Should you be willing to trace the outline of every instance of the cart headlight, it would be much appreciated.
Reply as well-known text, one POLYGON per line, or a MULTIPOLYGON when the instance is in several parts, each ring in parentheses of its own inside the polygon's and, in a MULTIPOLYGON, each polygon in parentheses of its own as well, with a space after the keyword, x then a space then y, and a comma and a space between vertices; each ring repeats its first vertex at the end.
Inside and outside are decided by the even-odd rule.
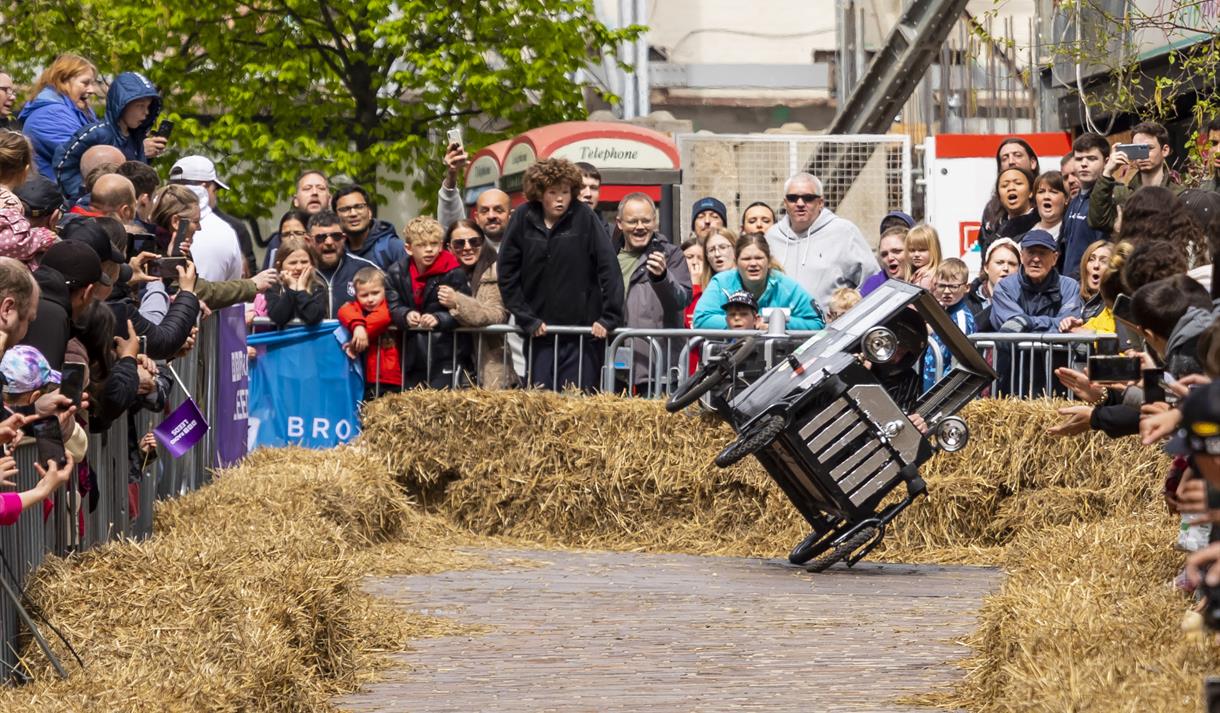
POLYGON ((885 327, 880 326, 869 329, 863 336, 861 344, 862 350, 869 361, 876 363, 887 363, 893 358, 897 350, 897 337, 891 330, 885 327))
POLYGON ((965 447, 969 439, 969 431, 965 421, 958 417, 952 416, 944 419, 936 426, 935 432, 938 447, 947 452, 956 452, 965 447))

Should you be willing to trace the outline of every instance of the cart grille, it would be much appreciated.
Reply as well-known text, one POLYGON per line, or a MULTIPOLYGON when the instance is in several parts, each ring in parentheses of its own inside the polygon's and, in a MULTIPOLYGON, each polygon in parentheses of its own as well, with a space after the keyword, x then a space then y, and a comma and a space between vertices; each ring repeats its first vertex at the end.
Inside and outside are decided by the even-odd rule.
POLYGON ((879 493, 885 492, 898 476, 901 468, 893 450, 880 440, 869 415, 862 410, 856 401, 845 395, 821 410, 797 432, 818 465, 818 470, 828 475, 853 505, 859 507, 879 493))

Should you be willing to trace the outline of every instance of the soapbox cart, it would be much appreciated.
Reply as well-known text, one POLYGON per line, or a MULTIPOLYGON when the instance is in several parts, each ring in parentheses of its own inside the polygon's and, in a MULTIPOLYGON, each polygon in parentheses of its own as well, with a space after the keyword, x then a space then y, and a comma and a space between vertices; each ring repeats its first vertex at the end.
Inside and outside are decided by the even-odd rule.
POLYGON ((730 423, 738 435, 714 460, 723 468, 753 454, 811 526, 813 531, 789 553, 789 561, 819 572, 842 560, 852 566, 881 542, 889 522, 926 490, 917 468, 939 450, 951 452, 966 446, 968 427, 956 414, 996 378, 993 370, 930 294, 918 287, 892 280, 875 290, 821 333, 809 338, 785 359, 742 388, 736 373, 762 337, 749 337, 732 343, 705 363, 673 392, 666 408, 676 412, 707 394, 714 410, 730 423), (924 392, 920 372, 929 329, 939 336, 953 364, 931 388, 924 392), (906 495, 883 502, 899 484, 906 484, 906 495), (923 434, 916 424, 920 419, 927 428, 923 434))

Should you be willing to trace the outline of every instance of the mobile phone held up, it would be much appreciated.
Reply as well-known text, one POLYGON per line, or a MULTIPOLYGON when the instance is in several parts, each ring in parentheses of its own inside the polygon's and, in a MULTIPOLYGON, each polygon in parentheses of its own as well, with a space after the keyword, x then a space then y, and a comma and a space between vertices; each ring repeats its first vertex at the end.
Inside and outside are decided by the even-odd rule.
POLYGON ((1091 356, 1088 360, 1088 376, 1091 381, 1099 383, 1123 383, 1140 381, 1142 377, 1142 361, 1140 357, 1113 356, 1091 356))
POLYGON ((74 406, 80 406, 84 383, 84 364, 66 362, 63 366, 61 372, 60 393, 71 400, 74 406))
POLYGON ((1150 154, 1150 147, 1145 144, 1118 144, 1114 146, 1114 150, 1124 153, 1130 161, 1147 160, 1150 154))
POLYGON ((161 137, 168 140, 170 137, 174 128, 174 121, 167 119, 163 119, 155 130, 150 132, 151 136, 161 137))
POLYGON ((448 129, 447 136, 447 147, 451 150, 455 148, 462 148, 462 137, 460 129, 456 128, 448 129))
POLYGON ((164 279, 172 279, 178 276, 177 268, 180 266, 185 268, 188 262, 188 258, 179 256, 180 257, 165 257, 150 261, 146 265, 146 271, 150 276, 157 277, 164 279))

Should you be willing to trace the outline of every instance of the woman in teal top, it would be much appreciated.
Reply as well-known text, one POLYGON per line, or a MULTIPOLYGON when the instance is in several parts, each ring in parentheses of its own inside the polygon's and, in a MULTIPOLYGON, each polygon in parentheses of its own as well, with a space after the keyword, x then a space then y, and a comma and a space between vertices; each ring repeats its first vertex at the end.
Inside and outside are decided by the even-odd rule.
POLYGON ((769 246, 763 235, 745 235, 738 239, 736 247, 737 261, 736 268, 717 273, 704 290, 694 310, 693 325, 694 329, 727 329, 727 324, 723 307, 730 294, 743 290, 750 292, 756 298, 760 310, 767 308, 787 308, 790 312, 787 322, 787 330, 816 330, 824 328, 824 321, 812 297, 794 280, 772 266, 769 246))

